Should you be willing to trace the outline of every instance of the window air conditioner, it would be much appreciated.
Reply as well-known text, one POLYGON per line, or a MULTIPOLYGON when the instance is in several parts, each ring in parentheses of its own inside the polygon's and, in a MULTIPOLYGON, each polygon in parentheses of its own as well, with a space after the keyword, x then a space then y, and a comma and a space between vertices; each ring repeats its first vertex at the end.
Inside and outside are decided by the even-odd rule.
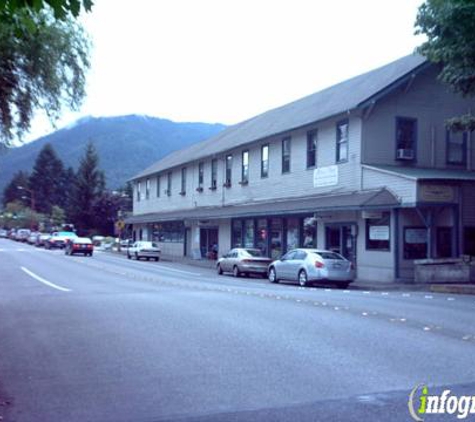
POLYGON ((397 149, 397 153, 396 158, 399 160, 413 160, 414 158, 414 150, 412 149, 397 149))

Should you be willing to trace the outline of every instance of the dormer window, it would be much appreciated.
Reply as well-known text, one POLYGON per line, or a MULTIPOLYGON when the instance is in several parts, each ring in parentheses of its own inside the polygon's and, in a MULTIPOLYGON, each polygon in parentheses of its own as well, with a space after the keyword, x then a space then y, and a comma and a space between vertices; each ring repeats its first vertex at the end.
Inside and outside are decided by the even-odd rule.
POLYGON ((413 118, 399 117, 396 120, 396 160, 405 161, 415 161, 416 159, 417 124, 417 119, 413 118))

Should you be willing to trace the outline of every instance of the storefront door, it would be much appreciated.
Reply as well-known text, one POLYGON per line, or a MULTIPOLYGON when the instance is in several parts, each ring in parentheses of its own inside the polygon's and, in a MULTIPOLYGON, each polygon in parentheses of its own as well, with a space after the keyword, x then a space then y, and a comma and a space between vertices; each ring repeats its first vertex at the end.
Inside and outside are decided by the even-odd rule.
POLYGON ((325 239, 326 249, 339 253, 356 264, 356 238, 357 228, 356 224, 335 224, 335 225, 326 225, 325 239))
POLYGON ((218 228, 200 228, 200 245, 201 257, 209 259, 217 259, 218 251, 218 228))

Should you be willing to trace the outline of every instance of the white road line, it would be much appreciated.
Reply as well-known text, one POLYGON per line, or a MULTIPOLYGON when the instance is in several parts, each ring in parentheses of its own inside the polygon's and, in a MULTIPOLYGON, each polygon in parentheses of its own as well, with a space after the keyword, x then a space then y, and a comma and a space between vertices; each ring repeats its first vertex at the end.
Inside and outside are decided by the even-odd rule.
POLYGON ((57 285, 46 280, 40 277, 24 267, 21 267, 22 270, 29 275, 38 281, 48 286, 61 291, 65 292, 69 292, 72 290, 57 285))

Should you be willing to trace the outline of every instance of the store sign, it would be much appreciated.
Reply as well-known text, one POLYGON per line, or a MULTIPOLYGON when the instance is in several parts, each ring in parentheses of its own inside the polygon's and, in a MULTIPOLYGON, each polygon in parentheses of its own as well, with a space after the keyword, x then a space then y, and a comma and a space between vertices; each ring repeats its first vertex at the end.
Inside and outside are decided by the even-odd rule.
POLYGON ((362 218, 365 219, 381 219, 383 216, 383 212, 381 211, 369 211, 363 210, 362 213, 362 218))
POLYGON ((443 185, 438 185, 424 184, 419 187, 419 200, 425 202, 453 202, 455 199, 455 189, 453 186, 443 185))
POLYGON ((378 240, 385 241, 389 240, 389 234, 390 236, 389 230, 389 226, 371 226, 369 229, 369 239, 372 240, 378 240))
POLYGON ((313 176, 313 183, 314 187, 322 187, 333 186, 338 184, 338 166, 334 165, 315 169, 313 176))

